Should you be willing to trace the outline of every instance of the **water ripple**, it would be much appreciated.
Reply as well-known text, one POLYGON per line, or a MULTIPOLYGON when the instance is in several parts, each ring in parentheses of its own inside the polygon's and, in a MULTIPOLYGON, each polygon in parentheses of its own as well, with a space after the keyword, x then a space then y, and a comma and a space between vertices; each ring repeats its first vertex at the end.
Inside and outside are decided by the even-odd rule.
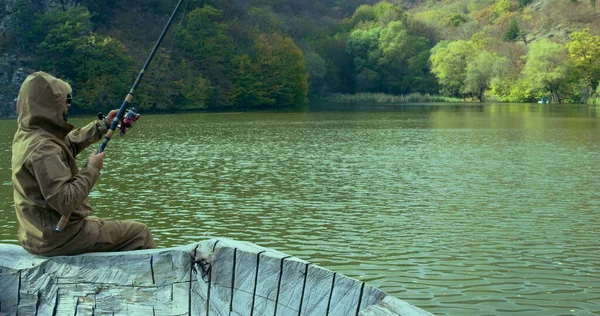
MULTIPOLYGON (((125 138, 112 140, 101 181, 90 196, 99 216, 139 220, 150 224, 160 247, 182 245, 212 236, 222 236, 245 240, 283 251, 367 282, 438 315, 479 315, 516 314, 521 315, 600 314, 600 186, 600 125, 596 117, 557 117, 555 112, 531 110, 522 115, 506 108, 489 106, 482 108, 370 113, 301 113, 207 114, 176 116, 147 116, 125 138)), ((14 213, 8 200, 0 213, 0 242, 15 242, 14 213)), ((2 181, 10 181, 10 174, 6 172, 2 181)))

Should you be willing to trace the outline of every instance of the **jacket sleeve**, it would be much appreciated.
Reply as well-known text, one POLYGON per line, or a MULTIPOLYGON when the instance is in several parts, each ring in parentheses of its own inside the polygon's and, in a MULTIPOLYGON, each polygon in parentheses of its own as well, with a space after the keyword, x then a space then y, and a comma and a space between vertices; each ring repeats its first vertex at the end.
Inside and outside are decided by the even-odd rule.
POLYGON ((41 193, 48 206, 63 215, 68 216, 79 207, 88 196, 100 175, 99 170, 94 166, 87 166, 83 168, 73 177, 70 169, 66 161, 66 154, 60 146, 51 143, 47 143, 37 148, 30 158, 30 167, 39 187, 41 193))
POLYGON ((89 146, 94 143, 100 140, 106 133, 108 129, 106 122, 103 120, 96 120, 81 128, 75 129, 67 135, 67 142, 69 146, 74 157, 75 157, 89 146))

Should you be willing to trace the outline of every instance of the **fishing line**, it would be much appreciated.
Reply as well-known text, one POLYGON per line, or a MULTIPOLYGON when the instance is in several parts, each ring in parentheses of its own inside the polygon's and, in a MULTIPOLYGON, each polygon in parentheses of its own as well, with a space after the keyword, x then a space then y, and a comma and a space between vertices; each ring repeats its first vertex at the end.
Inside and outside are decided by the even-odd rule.
MULTIPOLYGON (((180 33, 181 27, 186 16, 187 8, 189 1, 186 1, 184 7, 181 19, 178 25, 178 28, 173 37, 169 46, 169 48, 166 55, 169 56, 172 54, 172 49, 179 33, 180 33)), ((163 65, 167 63, 166 59, 163 58, 160 63, 158 67, 159 71, 163 65)), ((160 72, 157 71, 154 76, 153 81, 152 79, 153 84, 156 84, 157 79, 160 72)), ((169 74, 173 73, 172 72, 172 68, 169 68, 168 73, 169 74)), ((168 75, 167 78, 169 77, 168 75)))
MULTIPOLYGON (((178 25, 178 32, 175 33, 170 42, 170 44, 166 54, 168 56, 172 56, 173 47, 179 33, 180 33, 180 29, 186 16, 187 11, 187 7, 190 1, 185 1, 181 19, 178 25)), ((156 86, 160 72, 160 69, 167 63, 167 59, 159 56, 159 60, 157 66, 158 71, 156 71, 154 77, 150 80, 151 82, 150 87, 156 86)), ((98 120, 106 119, 102 112, 98 112, 98 120)), ((166 78, 169 78, 172 71, 172 67, 169 67, 166 78)), ((143 107, 143 103, 139 103, 138 110, 143 107)), ((124 126, 127 130, 132 124, 124 126)), ((172 4, 176 2, 178 0, 173 0, 172 4)), ((140 112, 132 111, 137 114, 140 112)), ((121 128, 120 124, 118 127, 121 128)))

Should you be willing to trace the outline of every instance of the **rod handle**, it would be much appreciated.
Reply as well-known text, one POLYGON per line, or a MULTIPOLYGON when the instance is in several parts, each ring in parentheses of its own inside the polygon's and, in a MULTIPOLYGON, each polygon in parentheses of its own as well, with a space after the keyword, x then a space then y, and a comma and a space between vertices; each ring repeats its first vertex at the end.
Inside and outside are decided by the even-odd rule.
POLYGON ((56 232, 62 232, 62 231, 67 224, 69 220, 69 216, 62 215, 55 229, 56 232))

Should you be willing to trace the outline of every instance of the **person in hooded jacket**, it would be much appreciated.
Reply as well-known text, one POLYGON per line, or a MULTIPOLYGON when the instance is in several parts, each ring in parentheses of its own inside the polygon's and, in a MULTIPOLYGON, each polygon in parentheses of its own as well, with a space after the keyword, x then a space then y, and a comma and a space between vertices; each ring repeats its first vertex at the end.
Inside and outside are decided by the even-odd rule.
POLYGON ((106 152, 98 154, 95 150, 90 156, 85 167, 78 169, 75 157, 90 145, 100 140, 107 131, 119 110, 112 110, 105 120, 97 120, 81 128, 76 129, 67 122, 68 111, 71 103, 72 88, 69 84, 44 72, 35 72, 27 77, 21 87, 17 100, 18 128, 14 137, 12 149, 12 177, 16 215, 18 223, 18 241, 30 253, 46 256, 71 255, 93 252, 120 251, 155 248, 153 237, 146 225, 138 222, 103 219, 91 216, 92 209, 87 197, 100 176, 106 152), (54 231, 62 215, 69 216, 69 221, 61 232, 54 231))

